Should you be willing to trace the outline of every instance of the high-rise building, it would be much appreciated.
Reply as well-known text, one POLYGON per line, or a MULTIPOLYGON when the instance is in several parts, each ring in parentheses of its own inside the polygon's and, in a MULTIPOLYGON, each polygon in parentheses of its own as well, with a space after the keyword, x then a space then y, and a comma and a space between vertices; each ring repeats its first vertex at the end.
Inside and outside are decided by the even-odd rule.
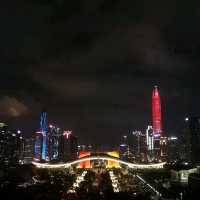
POLYGON ((47 114, 45 110, 41 112, 40 119, 40 130, 42 134, 43 138, 42 149, 42 160, 47 160, 48 150, 48 135, 47 120, 47 114))
POLYGON ((8 132, 7 128, 8 130, 8 126, 6 124, 2 123, 0 123, 0 163, 3 163, 4 161, 6 146, 6 137, 8 133, 6 132, 8 132))
POLYGON ((155 139, 161 136, 162 134, 162 126, 161 109, 161 105, 159 92, 157 86, 155 86, 152 94, 152 115, 153 131, 154 137, 155 139))
POLYGON ((15 141, 16 139, 15 143, 16 141, 15 146, 16 144, 15 150, 14 152, 17 158, 17 162, 18 160, 19 164, 23 164, 24 155, 25 141, 25 140, 20 130, 15 130, 12 132, 16 133, 16 137, 15 141))
POLYGON ((32 138, 28 138, 26 139, 25 139, 24 154, 24 158, 23 160, 24 164, 31 164, 33 158, 34 152, 34 139, 32 138))
POLYGON ((167 150, 168 159, 170 162, 179 161, 180 157, 179 150, 180 144, 178 138, 174 136, 170 136, 172 137, 168 137, 168 141, 167 150))
POLYGON ((190 132, 191 152, 190 150, 191 154, 191 162, 194 164, 200 164, 200 158, 199 154, 200 150, 200 117, 193 117, 189 118, 189 126, 190 132))
POLYGON ((149 125, 147 129, 146 130, 146 138, 147 150, 151 152, 154 150, 154 145, 153 134, 153 130, 152 126, 149 125))
POLYGON ((120 159, 128 161, 132 161, 133 159, 133 155, 131 151, 130 152, 130 147, 128 141, 129 137, 128 139, 127 135, 124 135, 123 138, 122 143, 120 145, 119 149, 119 153, 120 159))
POLYGON ((48 150, 48 138, 49 140, 47 121, 47 114, 45 110, 43 110, 40 115, 40 130, 36 132, 35 137, 34 157, 34 159, 38 161, 42 160, 45 161, 49 161, 48 150))
POLYGON ((159 91, 157 86, 155 86, 152 93, 152 120, 153 128, 154 146, 154 154, 156 159, 159 160, 166 157, 166 148, 167 138, 163 135, 162 124, 162 120, 161 103, 159 91))
POLYGON ((34 160, 37 161, 41 161, 42 157, 42 151, 43 139, 43 135, 41 131, 37 131, 35 134, 35 138, 34 151, 34 160))
POLYGON ((145 134, 144 134, 140 131, 133 131, 131 136, 130 137, 129 142, 131 143, 130 146, 131 147, 132 145, 133 149, 133 153, 135 160, 140 161, 145 161, 146 153, 146 144, 145 140, 146 138, 145 134))
POLYGON ((191 139, 189 125, 189 121, 187 120, 185 120, 185 125, 183 130, 182 130, 180 135, 179 136, 179 152, 180 160, 187 162, 191 162, 191 139))
POLYGON ((61 149, 62 155, 62 160, 65 161, 73 160, 77 159, 78 153, 78 146, 77 137, 72 134, 72 131, 71 131, 67 130, 69 131, 64 131, 62 137, 62 151, 61 149))
POLYGON ((24 144, 24 140, 20 130, 9 130, 7 125, 3 124, 5 123, 0 123, 0 162, 1 164, 12 165, 20 164, 21 163, 23 158, 24 144))
POLYGON ((123 160, 127 161, 131 159, 130 156, 130 152, 129 145, 127 144, 122 143, 121 145, 120 143, 119 151, 120 155, 120 159, 123 160))
POLYGON ((154 160, 154 143, 153 130, 152 126, 149 125, 146 130, 146 137, 147 153, 147 159, 150 163, 151 162, 154 160))
POLYGON ((49 157, 50 161, 59 161, 61 158, 61 136, 62 138, 61 130, 60 128, 52 125, 49 125, 49 141, 48 139, 49 145, 48 144, 49 153, 49 157))

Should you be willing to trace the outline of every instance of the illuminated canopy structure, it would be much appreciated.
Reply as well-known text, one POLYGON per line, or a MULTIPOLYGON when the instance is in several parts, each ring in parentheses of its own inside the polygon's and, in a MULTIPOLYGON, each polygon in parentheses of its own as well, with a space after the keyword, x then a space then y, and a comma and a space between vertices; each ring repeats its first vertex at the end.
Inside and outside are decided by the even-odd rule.
MULTIPOLYGON (((83 161, 79 163, 79 168, 90 168, 91 167, 90 160, 86 160, 88 161, 83 161)), ((85 151, 80 151, 79 154, 79 159, 87 156, 90 156, 91 152, 85 151)))
POLYGON ((129 168, 138 169, 154 169, 163 168, 164 164, 166 164, 166 162, 150 164, 137 164, 124 161, 121 160, 115 157, 104 155, 106 156, 89 156, 77 159, 77 160, 64 163, 58 164, 52 164, 44 163, 32 162, 32 164, 39 168, 67 168, 80 163, 81 162, 95 160, 104 160, 118 162, 123 165, 125 165, 129 167, 129 168))
MULTIPOLYGON (((117 161, 117 162, 112 160, 108 160, 107 164, 107 168, 120 168, 119 161, 117 161)), ((120 159, 119 158, 119 152, 117 151, 113 151, 109 152, 106 152, 107 155, 112 157, 120 159)))

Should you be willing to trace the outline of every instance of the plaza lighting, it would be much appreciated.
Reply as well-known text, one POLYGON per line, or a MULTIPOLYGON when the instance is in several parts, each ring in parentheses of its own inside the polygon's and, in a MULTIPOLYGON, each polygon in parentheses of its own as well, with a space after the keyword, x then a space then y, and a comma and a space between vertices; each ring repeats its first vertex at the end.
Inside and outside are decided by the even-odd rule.
POLYGON ((72 166, 73 165, 79 164, 79 163, 84 161, 99 160, 106 160, 118 162, 121 164, 128 166, 129 168, 136 169, 156 169, 163 168, 166 163, 166 162, 155 163, 151 164, 137 164, 124 161, 121 160, 117 158, 105 156, 88 156, 90 157, 85 157, 77 159, 77 160, 64 163, 60 164, 56 164, 42 163, 34 162, 33 160, 32 164, 39 168, 47 168, 51 169, 56 168, 68 168, 72 166))
POLYGON ((84 178, 87 173, 87 171, 83 171, 83 173, 81 175, 77 176, 77 177, 74 183, 73 184, 73 188, 70 188, 68 191, 68 193, 75 193, 75 189, 79 187, 81 182, 84 181, 84 178))
POLYGON ((119 192, 120 191, 119 188, 119 183, 116 176, 114 175, 113 171, 109 171, 110 178, 112 183, 113 191, 115 192, 119 192))

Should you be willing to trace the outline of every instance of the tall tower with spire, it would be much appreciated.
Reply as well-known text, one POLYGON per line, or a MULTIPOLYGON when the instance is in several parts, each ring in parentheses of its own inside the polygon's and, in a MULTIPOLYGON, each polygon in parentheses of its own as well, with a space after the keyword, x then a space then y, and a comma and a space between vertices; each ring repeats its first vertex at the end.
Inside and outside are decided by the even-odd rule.
POLYGON ((48 135, 47 118, 47 114, 45 109, 43 109, 40 115, 40 130, 35 133, 35 137, 34 154, 34 160, 36 161, 47 160, 48 146, 48 135))
POLYGON ((47 147, 48 134, 47 121, 47 115, 46 110, 43 110, 40 115, 40 130, 42 134, 43 138, 42 147, 42 160, 46 160, 47 156, 47 150, 48 152, 47 147))
POLYGON ((154 88, 152 94, 152 119, 153 131, 154 149, 154 153, 155 159, 160 160, 165 159, 166 157, 166 142, 167 140, 165 136, 164 138, 162 127, 162 120, 161 103, 159 91, 157 86, 154 86, 154 88))
POLYGON ((162 123, 161 108, 161 104, 160 97, 158 89, 157 85, 156 87, 155 85, 152 93, 152 118, 153 130, 153 134, 155 138, 158 137, 162 136, 162 123))

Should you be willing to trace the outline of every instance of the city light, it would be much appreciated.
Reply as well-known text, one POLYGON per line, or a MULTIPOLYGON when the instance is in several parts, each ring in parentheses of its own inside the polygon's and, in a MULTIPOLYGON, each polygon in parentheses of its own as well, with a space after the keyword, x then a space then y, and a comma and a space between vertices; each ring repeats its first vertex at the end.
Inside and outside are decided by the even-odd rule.
POLYGON ((142 135, 142 132, 140 131, 136 131, 138 130, 134 131, 133 130, 132 134, 138 136, 138 135, 142 135))
POLYGON ((144 180, 141 176, 137 175, 135 176, 140 180, 146 185, 153 191, 158 195, 160 195, 160 194, 157 190, 144 180))
POLYGON ((189 119, 187 116, 185 119, 186 122, 190 120, 189 119))
POLYGON ((77 177, 74 183, 73 182, 73 187, 69 189, 67 193, 75 193, 76 192, 76 188, 77 188, 81 185, 79 184, 85 180, 85 178, 84 180, 86 173, 87 175, 87 171, 86 170, 84 171, 83 172, 81 175, 77 176, 77 177))
POLYGON ((110 178, 112 183, 113 191, 115 192, 119 192, 120 191, 119 184, 119 183, 116 176, 114 175, 113 171, 109 171, 110 178))
POLYGON ((65 136, 68 140, 69 137, 72 133, 72 131, 67 130, 63 132, 63 136, 65 136))
POLYGON ((168 140, 177 140, 178 138, 174 136, 170 137, 169 136, 168 140))
POLYGON ((54 127, 51 123, 49 126, 49 128, 53 128, 54 127))
POLYGON ((159 87, 155 86, 153 91, 152 94, 152 115, 153 129, 154 137, 156 137, 155 134, 158 135, 160 135, 162 132, 162 125, 161 108, 160 96, 159 93, 158 88, 159 87))
POLYGON ((128 166, 129 168, 138 169, 156 169, 163 168, 166 163, 166 162, 157 163, 151 164, 137 164, 124 161, 121 160, 116 158, 113 158, 105 156, 89 156, 89 157, 77 159, 77 160, 60 164, 54 164, 42 163, 32 162, 32 164, 39 168, 67 168, 73 165, 79 164, 79 163, 84 161, 99 160, 103 160, 119 162, 121 164, 128 166))

